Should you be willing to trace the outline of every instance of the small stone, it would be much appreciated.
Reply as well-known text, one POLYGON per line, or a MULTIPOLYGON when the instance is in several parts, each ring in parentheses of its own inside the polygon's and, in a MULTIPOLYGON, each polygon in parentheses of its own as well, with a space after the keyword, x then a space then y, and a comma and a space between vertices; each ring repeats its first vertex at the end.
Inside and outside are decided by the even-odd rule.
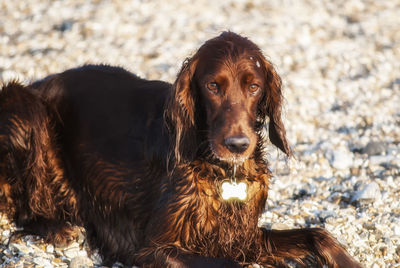
POLYGON ((33 262, 37 265, 39 265, 43 267, 52 267, 52 266, 49 260, 45 258, 38 256, 40 257, 37 257, 33 258, 33 262))
POLYGON ((330 158, 330 162, 331 166, 337 169, 347 169, 351 167, 353 163, 353 157, 351 153, 350 152, 340 151, 333 151, 331 154, 330 158))
POLYGON ((55 255, 58 256, 63 256, 63 249, 61 248, 55 248, 55 255))
POLYGON ((71 30, 73 26, 74 22, 75 21, 67 20, 65 22, 64 20, 61 24, 54 27, 55 29, 61 32, 65 32, 71 30))
POLYGON ((371 201, 373 202, 381 200, 381 193, 379 185, 375 182, 374 181, 364 186, 361 190, 357 191, 353 197, 352 197, 350 202, 352 203, 356 201, 371 201))
POLYGON ((376 228, 375 224, 371 222, 367 222, 363 224, 363 227, 368 230, 375 230, 376 228))
POLYGON ((64 254, 66 257, 71 259, 76 257, 80 254, 78 254, 78 250, 74 249, 67 249, 69 250, 64 250, 64 254))
POLYGON ((53 258, 52 261, 52 263, 56 263, 57 264, 62 263, 62 260, 59 258, 53 258))
POLYGON ((333 211, 328 211, 324 210, 319 212, 318 216, 321 221, 321 222, 325 222, 328 218, 335 218, 337 217, 337 213, 333 211))
POLYGON ((369 161, 370 165, 376 165, 376 166, 380 165, 384 163, 388 163, 394 159, 395 158, 391 155, 374 155, 369 157, 369 161))
POLYGON ((342 194, 338 192, 334 192, 333 194, 329 196, 328 200, 334 204, 339 204, 342 199, 342 194))
POLYGON ((271 229, 276 230, 286 230, 291 229, 291 227, 283 223, 278 223, 280 222, 272 224, 271 229))
POLYGON ((305 183, 300 185, 299 186, 296 190, 295 190, 293 198, 296 199, 301 198, 307 196, 311 196, 316 193, 316 186, 313 184, 309 183, 305 183))
POLYGON ((13 244, 9 244, 11 245, 9 246, 11 250, 23 256, 28 254, 32 252, 32 250, 25 245, 23 244, 11 243, 13 244))
POLYGON ((75 242, 73 242, 67 247, 69 248, 64 249, 64 255, 69 258, 71 259, 76 257, 79 256, 79 244, 75 242))
POLYGON ((351 175, 355 176, 359 176, 360 174, 360 168, 356 167, 351 167, 350 170, 351 175))
MULTIPOLYGON (((37 268, 35 267, 39 268, 43 267, 42 265, 38 265, 38 264, 33 262, 30 260, 23 260, 23 266, 19 266, 22 268, 22 267, 25 268, 32 268, 34 267, 37 268)), ((19 268, 17 265, 16 268, 19 268)))
POLYGON ((363 150, 363 153, 367 154, 369 156, 376 155, 380 155, 386 152, 386 148, 387 146, 385 142, 374 141, 370 141, 363 150))
POLYGON ((51 245, 47 245, 46 250, 47 253, 53 253, 54 251, 54 246, 50 244, 51 245))
POLYGON ((3 236, 8 238, 10 235, 10 230, 4 230, 2 233, 3 236))
POLYGON ((1 219, 0 217, 0 225, 4 226, 9 224, 9 220, 5 217, 1 217, 1 216, 0 214, 1 219))
POLYGON ((72 259, 69 265, 69 268, 83 268, 94 267, 92 260, 89 259, 89 258, 81 256, 77 256, 72 259))
POLYGON ((387 254, 387 250, 388 250, 386 246, 382 247, 379 249, 382 255, 382 256, 386 256, 387 254))
POLYGON ((400 226, 399 225, 395 225, 393 228, 394 235, 399 236, 400 236, 400 226))

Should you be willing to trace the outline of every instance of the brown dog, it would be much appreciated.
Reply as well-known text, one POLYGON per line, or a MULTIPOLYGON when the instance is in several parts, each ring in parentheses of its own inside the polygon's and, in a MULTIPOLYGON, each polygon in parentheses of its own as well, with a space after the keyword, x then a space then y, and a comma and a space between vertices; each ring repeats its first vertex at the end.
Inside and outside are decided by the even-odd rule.
POLYGON ((174 85, 159 81, 144 80, 120 68, 105 66, 86 66, 50 76, 26 87, 14 82, 4 86, 0 94, 0 185, 3 192, 3 208, 24 232, 41 235, 51 242, 68 239, 72 225, 84 225, 91 246, 99 249, 106 263, 117 261, 148 267, 237 267, 251 263, 258 263, 271 267, 286 267, 285 260, 292 260, 304 266, 309 265, 336 267, 360 267, 329 233, 321 229, 307 229, 276 231, 257 227, 257 222, 265 204, 270 174, 267 163, 264 159, 262 129, 269 118, 269 140, 289 156, 290 150, 281 119, 281 81, 270 62, 266 60, 257 46, 249 40, 231 32, 224 32, 219 36, 206 42, 195 55, 184 63, 174 85))

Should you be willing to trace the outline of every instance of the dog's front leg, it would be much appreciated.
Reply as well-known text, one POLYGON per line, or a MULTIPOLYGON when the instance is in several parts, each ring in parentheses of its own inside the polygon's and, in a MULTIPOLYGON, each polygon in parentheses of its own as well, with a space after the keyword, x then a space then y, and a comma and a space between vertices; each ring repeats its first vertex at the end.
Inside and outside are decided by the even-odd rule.
POLYGON ((236 268, 243 267, 236 262, 231 260, 219 258, 214 258, 206 257, 198 255, 190 254, 179 254, 178 256, 172 257, 173 256, 168 257, 167 263, 172 267, 187 268, 201 268, 205 267, 216 268, 236 268))
POLYGON ((139 250, 135 257, 137 265, 144 267, 160 267, 193 268, 200 267, 221 268, 225 267, 229 268, 242 267, 236 262, 230 259, 226 259, 219 255, 213 257, 207 256, 207 249, 194 245, 203 239, 202 237, 203 233, 201 229, 196 229, 199 225, 197 219, 200 217, 196 214, 199 209, 199 201, 192 187, 193 183, 182 179, 175 185, 166 185, 154 210, 146 229, 145 236, 145 243, 143 248, 139 250))
POLYGON ((262 229, 264 248, 266 252, 266 262, 275 263, 284 263, 284 260, 292 260, 297 262, 305 267, 310 264, 310 262, 318 267, 323 267, 323 265, 333 268, 340 268, 344 267, 349 268, 358 268, 363 267, 358 263, 357 263, 337 241, 333 236, 323 229, 317 228, 306 228, 308 229, 286 230, 270 230, 262 229))
POLYGON ((174 245, 166 246, 155 248, 157 247, 151 247, 142 249, 137 255, 136 264, 144 268, 156 268, 160 267, 177 268, 205 268, 203 267, 212 268, 239 268, 243 267, 236 262, 228 259, 207 257, 192 253, 188 251, 178 247, 174 245))

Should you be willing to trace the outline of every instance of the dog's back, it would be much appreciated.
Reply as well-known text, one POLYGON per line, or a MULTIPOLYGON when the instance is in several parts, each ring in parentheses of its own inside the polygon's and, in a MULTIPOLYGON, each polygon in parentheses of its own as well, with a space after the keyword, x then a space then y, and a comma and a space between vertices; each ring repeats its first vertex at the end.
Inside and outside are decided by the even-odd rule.
POLYGON ((0 134, 1 156, 0 187, 4 193, 2 203, 4 208, 27 233, 34 233, 46 237, 49 243, 67 239, 71 231, 67 222, 74 224, 83 224, 93 245, 105 247, 104 251, 115 259, 132 259, 132 245, 142 244, 145 225, 156 199, 158 186, 165 173, 169 142, 163 119, 165 102, 170 92, 170 84, 159 81, 149 81, 141 79, 121 68, 91 65, 74 69, 45 78, 26 87, 16 83, 11 83, 4 87, 0 95, 0 134), (114 216, 121 219, 110 222, 114 216), (123 251, 129 247, 128 253, 123 251))
MULTIPOLYGON (((154 152, 154 142, 157 138, 161 139, 166 138, 166 134, 163 130, 163 120, 164 104, 169 93, 170 85, 160 81, 150 81, 141 79, 121 68, 115 67, 89 65, 64 72, 35 83, 31 85, 39 91, 41 96, 52 108, 52 112, 60 118, 60 133, 63 138, 61 143, 66 146, 65 150, 69 151, 73 154, 81 154, 84 147, 90 147, 90 152, 96 151, 102 155, 115 157, 115 160, 130 161, 138 161, 147 160, 154 152), (142 154, 147 151, 147 155, 142 154)), ((167 149, 157 147, 157 154, 162 158, 167 149)))

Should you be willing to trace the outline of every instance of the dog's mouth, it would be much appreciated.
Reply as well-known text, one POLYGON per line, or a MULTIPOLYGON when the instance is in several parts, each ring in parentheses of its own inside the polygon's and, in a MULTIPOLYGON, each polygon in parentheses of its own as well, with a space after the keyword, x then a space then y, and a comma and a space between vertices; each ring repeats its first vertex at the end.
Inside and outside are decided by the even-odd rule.
POLYGON ((220 139, 210 139, 209 145, 212 155, 217 159, 222 162, 224 162, 232 166, 235 165, 239 166, 243 164, 251 155, 254 150, 254 143, 251 139, 246 136, 229 136, 231 137, 220 139))
POLYGON ((223 147, 221 146, 217 146, 212 142, 210 142, 210 148, 212 153, 214 157, 218 159, 218 160, 227 164, 233 168, 233 166, 240 166, 250 157, 246 154, 241 154, 225 152, 223 152, 227 150, 218 150, 219 148, 217 147, 223 147))
POLYGON ((241 156, 234 156, 230 157, 224 157, 218 158, 219 160, 224 162, 230 165, 231 167, 236 166, 241 166, 248 158, 249 157, 241 156))

